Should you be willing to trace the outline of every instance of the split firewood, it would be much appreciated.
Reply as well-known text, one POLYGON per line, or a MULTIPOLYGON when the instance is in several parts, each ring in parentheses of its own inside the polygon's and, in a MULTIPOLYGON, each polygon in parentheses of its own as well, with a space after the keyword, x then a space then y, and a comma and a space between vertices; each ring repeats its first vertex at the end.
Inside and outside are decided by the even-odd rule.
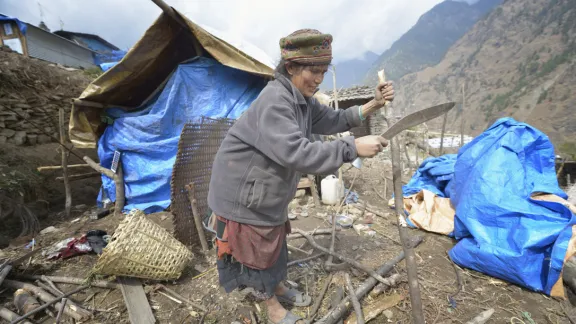
POLYGON ((365 323, 364 318, 364 314, 362 308, 358 299, 356 296, 351 280, 349 273, 345 273, 345 278, 348 295, 352 302, 356 317, 356 323, 359 324, 363 324, 365 323))
POLYGON ((467 324, 483 324, 487 322, 493 314, 496 311, 492 308, 489 309, 484 311, 474 318, 466 323, 467 324))
POLYGON ((335 252, 333 252, 323 247, 316 243, 314 239, 303 231, 295 229, 295 232, 300 234, 305 237, 314 248, 330 255, 348 264, 353 266, 358 269, 363 271, 371 276, 377 280, 385 284, 387 283, 386 279, 381 276, 377 273, 356 261, 350 258, 341 255, 335 252))
MULTIPOLYGON (((367 322, 372 320, 379 316, 385 310, 393 307, 400 303, 406 297, 398 294, 393 294, 389 296, 381 296, 375 300, 372 304, 362 309, 364 316, 364 321, 367 322)), ((357 318, 356 314, 352 314, 345 322, 345 324, 357 324, 361 323, 357 318)))
MULTIPOLYGON (((32 293, 47 304, 46 304, 33 311, 37 312, 43 310, 42 307, 54 304, 58 309, 62 305, 59 301, 63 298, 69 296, 63 295, 65 296, 56 297, 42 289, 34 285, 12 280, 5 280, 3 285, 8 288, 15 289, 24 289, 32 293)), ((91 313, 85 310, 78 310, 74 311, 68 305, 64 310, 65 314, 79 321, 87 318, 91 316, 91 313)), ((88 288, 87 286, 82 286, 70 293, 80 292, 78 291, 88 288)))
MULTIPOLYGON (((349 307, 350 299, 346 297, 337 307, 333 307, 332 310, 316 323, 319 324, 336 324, 347 312, 349 307)), ((358 299, 361 300, 378 282, 374 277, 368 277, 361 286, 357 288, 355 292, 358 299)), ((400 254, 383 265, 376 272, 381 275, 385 275, 392 270, 395 265, 404 259, 404 252, 401 252, 400 254)), ((412 237, 411 247, 415 247, 420 244, 424 239, 420 236, 412 237)))

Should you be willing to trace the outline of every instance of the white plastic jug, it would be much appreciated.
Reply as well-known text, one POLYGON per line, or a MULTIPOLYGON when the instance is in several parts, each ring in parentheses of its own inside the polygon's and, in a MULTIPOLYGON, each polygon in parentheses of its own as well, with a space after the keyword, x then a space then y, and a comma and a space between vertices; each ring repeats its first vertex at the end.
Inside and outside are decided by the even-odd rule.
POLYGON ((344 196, 344 188, 340 186, 338 178, 333 175, 329 175, 321 181, 321 185, 322 203, 329 205, 334 205, 338 204, 340 199, 344 196))

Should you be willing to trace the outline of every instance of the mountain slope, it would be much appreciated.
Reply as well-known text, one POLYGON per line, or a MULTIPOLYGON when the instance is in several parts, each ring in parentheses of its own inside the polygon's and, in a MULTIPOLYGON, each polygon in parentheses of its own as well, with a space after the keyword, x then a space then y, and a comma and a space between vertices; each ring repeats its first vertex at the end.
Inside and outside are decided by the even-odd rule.
POLYGON ((391 48, 384 52, 368 72, 365 81, 371 84, 376 82, 376 72, 384 67, 387 72, 387 77, 391 80, 397 80, 407 74, 419 71, 426 67, 435 65, 443 58, 447 50, 459 39, 484 15, 502 2, 502 0, 480 0, 472 6, 464 2, 447 0, 439 4, 423 15, 413 27, 391 46, 391 48))
MULTIPOLYGON (((340 62, 335 64, 337 78, 336 82, 338 88, 348 88, 357 85, 362 85, 366 73, 378 58, 378 54, 369 51, 365 53, 362 59, 356 59, 340 62)), ((333 79, 329 73, 320 87, 323 90, 333 90, 333 79)))
MULTIPOLYGON (((397 97, 393 106, 410 111, 450 100, 462 102, 462 87, 465 86, 465 132, 477 135, 499 118, 505 116, 511 116, 518 120, 526 122, 547 133, 560 150, 574 146, 576 139, 576 94, 572 90, 576 80, 576 0, 508 0, 480 21, 463 37, 452 46, 438 65, 406 76, 396 83, 397 97)), ((459 131, 459 121, 462 114, 461 108, 455 108, 449 115, 448 129, 454 132, 459 131)), ((435 127, 440 126, 437 119, 435 127)))

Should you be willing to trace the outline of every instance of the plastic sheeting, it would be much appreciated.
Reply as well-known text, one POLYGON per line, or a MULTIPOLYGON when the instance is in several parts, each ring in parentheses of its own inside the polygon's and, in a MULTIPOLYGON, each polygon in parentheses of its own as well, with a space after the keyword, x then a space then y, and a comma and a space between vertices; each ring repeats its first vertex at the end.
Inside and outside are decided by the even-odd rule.
POLYGON ((447 189, 452 203, 456 210, 454 235, 459 241, 449 253, 452 260, 459 265, 526 287, 535 291, 550 294, 554 285, 560 280, 560 275, 576 218, 566 206, 558 202, 544 201, 531 198, 538 193, 548 193, 565 199, 566 195, 558 186, 555 171, 553 146, 546 135, 527 124, 518 122, 511 118, 503 118, 460 150, 454 168, 454 177, 447 189))
POLYGON ((23 35, 25 35, 27 31, 27 27, 26 23, 23 22, 16 18, 11 17, 3 15, 0 14, 0 24, 7 21, 10 22, 15 22, 17 25, 20 31, 23 35))
POLYGON ((122 60, 122 58, 128 53, 125 51, 118 50, 114 51, 101 53, 96 52, 94 55, 94 63, 100 67, 104 72, 108 70, 122 60))
MULTIPOLYGON (((121 161, 124 173, 126 201, 125 210, 138 209, 151 213, 166 209, 170 204, 170 183, 173 165, 175 161, 180 134, 186 122, 205 116, 216 118, 226 117, 236 119, 257 97, 265 84, 264 79, 246 72, 227 67, 213 60, 205 58, 199 58, 187 63, 180 64, 171 76, 161 92, 152 100, 136 111, 126 112, 119 109, 107 110, 108 115, 114 119, 114 123, 107 127, 99 141, 98 152, 101 163, 104 167, 110 168, 115 149, 122 153, 121 161)), ((113 181, 103 176, 104 195, 115 201, 115 189, 113 181)), ((98 199, 102 202, 102 192, 98 199)))
POLYGON ((449 181, 453 179, 454 167, 457 156, 456 154, 449 154, 438 157, 432 157, 425 159, 407 185, 403 186, 403 192, 404 196, 414 195, 425 189, 432 192, 441 197, 449 197, 449 196, 445 189, 449 181))

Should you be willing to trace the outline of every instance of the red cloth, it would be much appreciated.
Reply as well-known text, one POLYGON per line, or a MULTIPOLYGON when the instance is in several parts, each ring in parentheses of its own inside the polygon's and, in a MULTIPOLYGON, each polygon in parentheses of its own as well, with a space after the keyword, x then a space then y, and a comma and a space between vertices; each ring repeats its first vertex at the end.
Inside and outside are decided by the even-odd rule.
POLYGON ((218 255, 219 259, 223 258, 226 254, 230 255, 239 262, 253 269, 262 270, 269 268, 275 263, 278 258, 286 237, 292 231, 289 220, 284 225, 276 226, 259 226, 237 223, 217 216, 219 220, 226 223, 226 226, 222 237, 223 241, 217 239, 218 255))

